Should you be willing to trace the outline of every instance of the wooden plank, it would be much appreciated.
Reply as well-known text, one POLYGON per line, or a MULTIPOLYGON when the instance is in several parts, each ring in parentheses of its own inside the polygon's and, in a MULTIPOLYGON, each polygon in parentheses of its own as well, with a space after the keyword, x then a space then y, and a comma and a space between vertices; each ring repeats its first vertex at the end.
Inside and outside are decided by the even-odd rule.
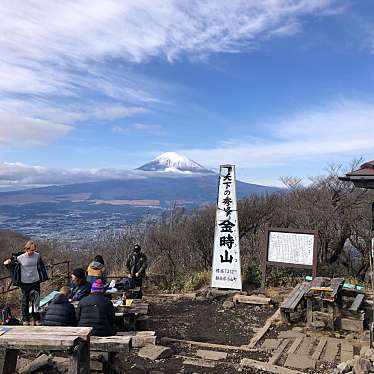
POLYGON ((294 311, 302 299, 305 293, 309 290, 310 284, 307 282, 302 282, 297 285, 291 292, 289 296, 284 300, 280 306, 281 309, 287 309, 291 311, 294 311))
POLYGON ((219 344, 209 343, 199 342, 195 341, 178 339, 166 337, 162 337, 161 340, 161 344, 173 343, 177 343, 189 345, 202 347, 219 349, 234 350, 252 352, 260 352, 263 350, 261 349, 250 348, 247 346, 235 346, 219 344))
POLYGON ((287 353, 290 354, 296 353, 295 352, 299 346, 303 339, 303 338, 299 337, 301 338, 296 338, 289 349, 287 353))
POLYGON ((25 348, 33 349, 38 348, 42 349, 59 350, 65 350, 74 347, 79 342, 80 338, 75 336, 55 337, 48 336, 28 337, 24 337, 21 339, 12 337, 8 338, 1 336, 0 339, 0 346, 2 346, 13 349, 27 349, 25 348))
POLYGON ((341 343, 341 362, 344 362, 353 359, 353 345, 349 342, 345 340, 344 339, 341 343))
POLYGON ((307 337, 303 339, 302 343, 299 348, 297 354, 301 356, 309 356, 310 351, 313 344, 313 339, 309 337, 307 337))
POLYGON ((92 327, 69 327, 35 326, 9 326, 9 331, 5 334, 1 336, 29 336, 33 335, 34 336, 41 335, 48 336, 75 336, 80 338, 86 340, 92 331, 92 327))
POLYGON ((349 318, 341 318, 340 321, 341 326, 340 326, 342 330, 357 332, 362 332, 364 328, 363 323, 363 321, 361 320, 349 318))
POLYGON ((357 312, 358 310, 361 306, 363 302, 365 295, 363 294, 357 294, 350 308, 349 309, 350 312, 357 312))
POLYGON ((328 338, 327 341, 326 349, 324 355, 322 356, 322 360, 328 362, 334 363, 339 350, 339 344, 340 344, 338 339, 332 339, 328 338))
POLYGON ((319 342, 317 346, 315 351, 312 356, 312 359, 316 360, 320 360, 319 359, 325 346, 327 342, 327 338, 323 337, 322 337, 319 342))
POLYGON ((241 303, 259 305, 269 305, 271 301, 271 298, 261 297, 252 295, 248 296, 247 295, 236 294, 233 298, 233 302, 237 303, 241 303))
POLYGON ((275 365, 276 365, 280 358, 283 352, 286 348, 289 342, 289 340, 288 339, 284 339, 279 347, 273 354, 269 360, 269 363, 275 365))
POLYGON ((266 322, 263 328, 261 328, 251 340, 248 346, 250 348, 254 348, 259 340, 263 337, 273 323, 275 321, 279 319, 280 317, 280 309, 278 309, 266 322))
POLYGON ((286 368, 268 363, 255 360, 247 358, 243 358, 245 359, 242 359, 240 365, 243 367, 248 367, 267 372, 271 373, 280 374, 303 374, 303 373, 299 371, 286 368))
POLYGON ((101 337, 93 336, 90 340, 90 347, 92 351, 118 352, 129 352, 131 347, 132 336, 119 336, 101 337))
POLYGON ((261 347, 264 349, 273 350, 278 349, 281 343, 282 343, 283 339, 265 339, 261 347))
POLYGON ((300 357, 300 355, 296 354, 292 354, 288 355, 284 365, 288 367, 290 367, 303 370, 310 369, 315 369, 316 363, 315 359, 314 361, 310 356, 304 356, 300 357))

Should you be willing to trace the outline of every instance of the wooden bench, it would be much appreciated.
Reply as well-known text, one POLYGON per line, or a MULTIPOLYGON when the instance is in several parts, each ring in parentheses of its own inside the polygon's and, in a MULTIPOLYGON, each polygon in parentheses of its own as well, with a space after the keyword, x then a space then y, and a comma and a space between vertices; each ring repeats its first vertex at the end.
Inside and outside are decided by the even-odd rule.
POLYGON ((90 362, 89 358, 90 344, 90 335, 93 328, 81 327, 58 327, 36 326, 10 326, 5 329, 3 328, 4 333, 0 336, 0 374, 9 374, 15 372, 19 350, 32 350, 61 351, 67 353, 69 358, 69 374, 88 374, 90 370, 90 362))
POLYGON ((120 372, 123 372, 123 368, 128 355, 131 348, 131 344, 132 336, 119 336, 115 335, 117 336, 99 337, 95 336, 91 337, 90 348, 91 352, 100 352, 100 355, 103 359, 97 368, 95 364, 92 365, 94 370, 96 369, 105 374, 111 374, 115 372, 114 368, 115 356, 117 356, 119 360, 120 372))
POLYGON ((291 313, 295 312, 297 308, 300 304, 303 299, 304 295, 308 292, 310 285, 310 283, 306 282, 301 282, 294 288, 288 296, 282 303, 280 306, 280 310, 283 320, 290 322, 291 316, 290 318, 290 313, 291 313))

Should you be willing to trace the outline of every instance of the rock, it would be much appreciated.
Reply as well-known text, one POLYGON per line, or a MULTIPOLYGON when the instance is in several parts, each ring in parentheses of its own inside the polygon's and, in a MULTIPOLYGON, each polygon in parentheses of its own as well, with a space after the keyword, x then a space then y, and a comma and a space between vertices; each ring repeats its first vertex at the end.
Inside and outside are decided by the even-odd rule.
POLYGON ((224 305, 222 305, 224 309, 230 309, 234 308, 235 305, 234 304, 231 300, 227 300, 222 304, 224 305))
POLYGON ((363 357, 367 359, 371 359, 369 360, 374 361, 374 349, 372 348, 367 348, 369 349, 365 349, 363 357))
POLYGON ((221 360, 223 360, 227 358, 227 353, 225 352, 216 351, 202 350, 197 350, 197 351, 196 355, 204 359, 216 361, 221 360))
POLYGON ((19 373, 26 374, 30 374, 40 369, 50 366, 52 363, 52 357, 51 355, 47 356, 46 354, 43 354, 37 358, 29 364, 24 367, 18 371, 19 373))
POLYGON ((355 374, 368 374, 371 368, 371 366, 370 361, 364 358, 358 358, 360 359, 356 360, 354 366, 353 365, 353 370, 355 374))
POLYGON ((214 368, 215 366, 215 361, 205 360, 201 358, 187 358, 183 361, 183 365, 189 365, 203 367, 210 368, 214 368))
POLYGON ((344 362, 340 363, 337 367, 339 373, 346 373, 350 371, 351 367, 347 362, 344 362))
POLYGON ((172 355, 172 351, 171 348, 163 346, 155 345, 146 345, 146 346, 140 349, 138 353, 139 357, 140 357, 152 360, 162 359, 170 357, 172 355))
POLYGON ((304 330, 304 328, 299 326, 295 326, 297 327, 293 327, 292 330, 293 331, 302 333, 304 330))
POLYGON ((313 321, 311 324, 314 329, 319 330, 324 329, 325 327, 325 323, 322 321, 313 321))

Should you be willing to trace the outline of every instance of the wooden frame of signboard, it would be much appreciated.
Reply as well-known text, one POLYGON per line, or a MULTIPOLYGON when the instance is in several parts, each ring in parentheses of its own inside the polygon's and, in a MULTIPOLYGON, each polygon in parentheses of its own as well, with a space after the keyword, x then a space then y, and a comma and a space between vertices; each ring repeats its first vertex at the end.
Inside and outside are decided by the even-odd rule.
POLYGON ((300 269, 311 269, 312 271, 313 279, 317 274, 317 257, 318 235, 318 230, 313 230, 284 228, 280 228, 270 227, 266 226, 265 231, 265 244, 263 252, 262 265, 262 280, 261 285, 263 289, 265 287, 266 279, 266 272, 267 266, 273 266, 293 268, 300 269), (306 264, 299 264, 294 263, 284 262, 269 261, 269 236, 271 232, 275 232, 295 234, 302 234, 313 235, 314 239, 313 244, 312 265, 306 264))

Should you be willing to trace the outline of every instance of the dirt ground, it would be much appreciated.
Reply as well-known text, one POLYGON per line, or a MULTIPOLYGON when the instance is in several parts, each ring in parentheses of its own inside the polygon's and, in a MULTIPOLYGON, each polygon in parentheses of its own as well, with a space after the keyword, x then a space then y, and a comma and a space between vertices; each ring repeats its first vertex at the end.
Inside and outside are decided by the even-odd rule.
MULTIPOLYGON (((275 309, 269 306, 263 307, 245 304, 240 304, 230 309, 223 308, 223 300, 190 300, 182 299, 177 301, 165 298, 150 298, 150 320, 148 328, 155 331, 158 339, 164 337, 235 346, 247 345, 254 334, 254 329, 262 327, 268 317, 274 313, 275 309)), ((133 374, 142 373, 152 374, 171 373, 205 373, 210 374, 243 372, 244 373, 265 373, 262 371, 250 369, 241 371, 239 367, 240 360, 245 357, 260 360, 266 360, 269 354, 261 352, 248 352, 237 350, 230 350, 218 349, 229 353, 225 363, 218 363, 214 369, 182 364, 186 357, 196 357, 196 350, 201 349, 211 350, 209 348, 195 347, 169 343, 174 355, 168 359, 153 361, 146 360, 138 357, 134 349, 129 358, 125 373, 133 374)))

